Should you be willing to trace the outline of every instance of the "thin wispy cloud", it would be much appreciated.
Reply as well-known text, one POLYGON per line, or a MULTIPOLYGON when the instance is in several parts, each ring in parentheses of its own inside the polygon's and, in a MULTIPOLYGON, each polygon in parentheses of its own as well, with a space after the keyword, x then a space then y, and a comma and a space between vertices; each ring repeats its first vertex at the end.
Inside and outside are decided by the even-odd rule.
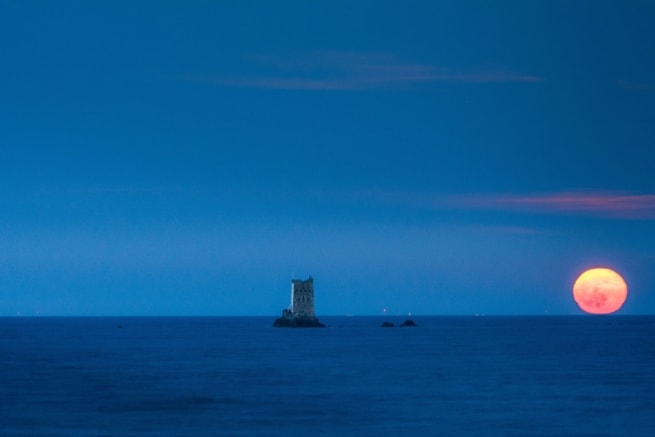
POLYGON ((515 235, 520 236, 541 234, 545 233, 543 229, 538 229, 525 226, 516 226, 484 225, 479 225, 472 228, 478 231, 485 233, 498 234, 515 235))
POLYGON ((655 194, 639 194, 619 192, 596 192, 592 193, 576 192, 546 193, 530 195, 507 194, 499 195, 472 195, 444 196, 415 193, 391 192, 360 192, 357 196, 382 205, 442 210, 494 211, 535 214, 564 215, 580 215, 611 219, 637 220, 655 218, 655 194))
POLYGON ((552 193, 536 195, 512 195, 463 197, 453 199, 454 204, 477 209, 483 209, 504 210, 531 213, 556 214, 579 214, 621 219, 644 219, 655 218, 655 194, 637 194, 612 192, 586 193, 564 193, 552 193))
POLYGON ((405 88, 422 84, 439 82, 488 84, 497 83, 534 83, 542 81, 540 77, 503 69, 463 71, 407 61, 391 54, 346 52, 332 51, 334 52, 310 52, 299 55, 286 57, 266 55, 251 56, 248 60, 249 73, 228 77, 219 76, 212 79, 215 84, 223 86, 299 90, 360 90, 386 88, 405 88))

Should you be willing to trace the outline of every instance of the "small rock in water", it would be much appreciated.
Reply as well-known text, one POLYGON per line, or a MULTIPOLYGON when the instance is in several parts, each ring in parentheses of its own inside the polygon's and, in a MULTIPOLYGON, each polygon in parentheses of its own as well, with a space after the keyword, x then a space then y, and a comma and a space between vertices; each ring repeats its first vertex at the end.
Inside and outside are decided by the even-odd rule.
POLYGON ((406 320, 399 326, 404 327, 413 327, 417 326, 415 322, 413 320, 409 319, 407 320, 406 320))
POLYGON ((294 328, 317 327, 327 327, 322 322, 321 324, 317 318, 302 318, 284 317, 276 319, 273 325, 275 327, 290 327, 294 328))

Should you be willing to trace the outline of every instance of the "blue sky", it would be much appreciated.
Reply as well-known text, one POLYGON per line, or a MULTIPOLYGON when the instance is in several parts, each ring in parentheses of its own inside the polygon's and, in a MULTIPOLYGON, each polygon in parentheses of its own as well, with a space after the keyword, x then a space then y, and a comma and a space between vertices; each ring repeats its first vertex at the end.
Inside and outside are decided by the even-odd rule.
POLYGON ((571 295, 572 282, 586 267, 605 266, 619 270, 631 288, 621 314, 655 314, 655 30, 655 5, 651 2, 546 1, 390 2, 223 1, 217 2, 39 2, 0 1, 0 311, 0 315, 276 315, 288 304, 291 278, 315 277, 317 314, 429 314, 581 314, 571 295))

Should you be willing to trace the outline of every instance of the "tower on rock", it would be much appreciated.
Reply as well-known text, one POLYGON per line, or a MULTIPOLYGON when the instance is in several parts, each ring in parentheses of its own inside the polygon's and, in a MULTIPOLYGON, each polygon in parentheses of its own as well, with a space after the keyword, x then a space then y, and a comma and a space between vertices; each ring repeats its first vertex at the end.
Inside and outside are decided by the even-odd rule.
POLYGON ((276 319, 273 326, 278 327, 322 327, 326 325, 321 324, 315 316, 314 305, 314 294, 313 279, 310 275, 309 279, 303 280, 293 279, 291 283, 291 303, 288 309, 283 310, 281 318, 276 319))

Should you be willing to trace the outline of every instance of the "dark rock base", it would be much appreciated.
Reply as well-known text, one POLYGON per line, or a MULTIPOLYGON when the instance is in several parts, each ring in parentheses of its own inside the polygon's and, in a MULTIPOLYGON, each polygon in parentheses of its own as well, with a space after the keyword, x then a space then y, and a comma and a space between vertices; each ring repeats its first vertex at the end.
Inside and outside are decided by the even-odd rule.
MULTIPOLYGON (((418 325, 413 321, 414 320, 409 319, 407 319, 402 323, 397 326, 403 327, 414 327, 418 325)), ((386 321, 381 325, 381 326, 385 328, 391 327, 395 327, 396 325, 390 322, 386 321)))
POLYGON ((287 327, 296 328, 319 327, 327 327, 316 318, 311 319, 303 318, 295 318, 281 317, 276 319, 272 326, 277 327, 287 327))

